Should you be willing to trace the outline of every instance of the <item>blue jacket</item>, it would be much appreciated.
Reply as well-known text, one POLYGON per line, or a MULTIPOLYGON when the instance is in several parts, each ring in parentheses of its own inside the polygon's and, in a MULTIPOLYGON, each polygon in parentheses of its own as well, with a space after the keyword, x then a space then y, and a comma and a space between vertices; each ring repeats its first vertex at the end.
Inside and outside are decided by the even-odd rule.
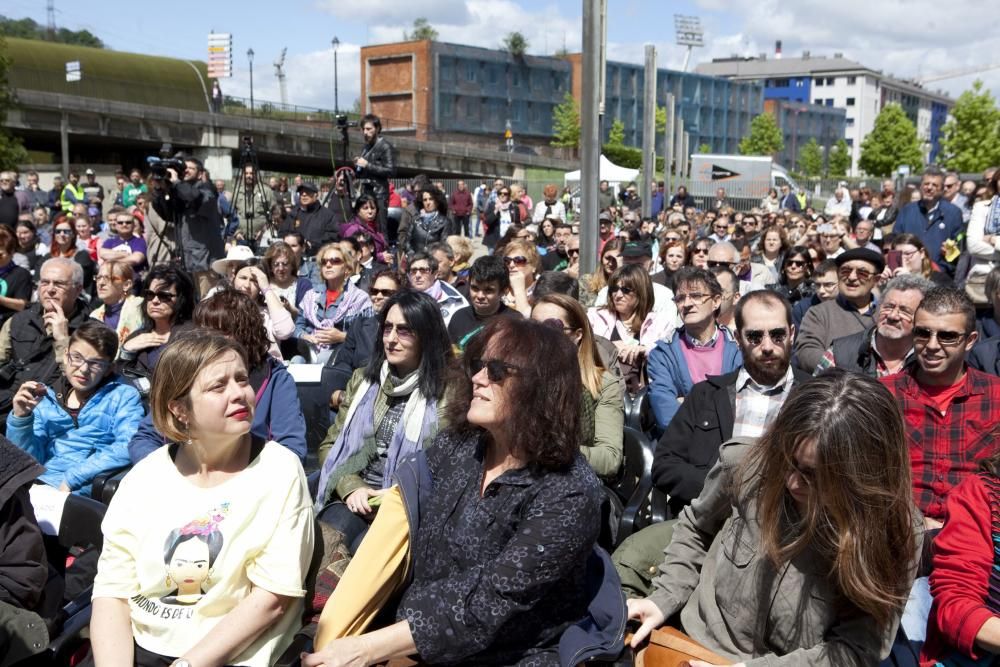
MULTIPOLYGON (((683 354, 681 336, 683 330, 677 329, 670 341, 660 340, 648 354, 647 369, 649 380, 649 396, 659 430, 664 431, 680 406, 679 398, 687 395, 693 387, 693 382, 683 354)), ((723 346, 723 365, 718 375, 724 375, 738 369, 743 365, 741 353, 737 344, 726 331, 722 330, 719 335, 723 346)))
POLYGON ((943 198, 928 219, 924 201, 910 203, 899 212, 893 228, 893 234, 910 233, 916 235, 923 242, 930 260, 937 264, 941 262, 941 246, 947 239, 956 239, 964 228, 961 210, 943 198))
MULTIPOLYGON (((267 355, 266 360, 269 370, 268 378, 258 394, 251 433, 264 440, 273 440, 293 451, 304 462, 307 452, 304 420, 294 380, 282 363, 267 355)), ((127 447, 128 457, 134 465, 168 441, 154 427, 151 415, 147 415, 142 421, 127 447)))
POLYGON ((144 410, 138 391, 118 376, 112 376, 84 405, 75 419, 64 409, 54 390, 50 388, 29 416, 19 417, 11 413, 7 419, 6 434, 12 442, 35 457, 47 469, 39 480, 58 488, 64 481, 76 495, 89 495, 93 478, 103 472, 129 465, 128 444, 143 417, 144 410))

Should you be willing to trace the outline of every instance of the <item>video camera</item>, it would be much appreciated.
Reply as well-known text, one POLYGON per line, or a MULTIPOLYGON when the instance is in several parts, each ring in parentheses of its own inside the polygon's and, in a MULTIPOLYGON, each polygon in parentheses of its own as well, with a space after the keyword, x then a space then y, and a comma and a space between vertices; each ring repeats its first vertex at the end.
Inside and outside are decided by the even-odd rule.
POLYGON ((174 169, 178 175, 183 175, 185 168, 185 164, 182 158, 182 153, 174 153, 172 144, 168 142, 162 144, 158 156, 149 156, 145 159, 150 169, 152 180, 166 180, 168 176, 168 169, 174 169))
POLYGON ((349 128, 359 127, 358 121, 353 121, 349 120, 347 114, 337 114, 335 117, 337 127, 342 131, 345 131, 349 128))

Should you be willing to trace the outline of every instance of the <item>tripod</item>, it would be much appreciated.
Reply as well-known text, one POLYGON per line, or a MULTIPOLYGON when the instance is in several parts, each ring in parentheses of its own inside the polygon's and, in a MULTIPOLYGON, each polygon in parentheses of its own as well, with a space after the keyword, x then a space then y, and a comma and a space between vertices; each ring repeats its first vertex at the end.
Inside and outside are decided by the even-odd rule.
POLYGON ((246 220, 247 237, 246 241, 253 251, 257 251, 258 234, 263 232, 265 226, 270 222, 270 211, 267 211, 265 220, 259 231, 255 231, 254 221, 256 213, 255 206, 257 202, 267 202, 271 200, 264 188, 257 154, 253 144, 253 135, 244 135, 241 139, 240 159, 237 170, 238 177, 234 180, 233 198, 231 203, 230 218, 235 210, 235 205, 242 195, 242 212, 246 220), (248 165, 252 168, 253 182, 248 188, 246 184, 246 169, 248 165))

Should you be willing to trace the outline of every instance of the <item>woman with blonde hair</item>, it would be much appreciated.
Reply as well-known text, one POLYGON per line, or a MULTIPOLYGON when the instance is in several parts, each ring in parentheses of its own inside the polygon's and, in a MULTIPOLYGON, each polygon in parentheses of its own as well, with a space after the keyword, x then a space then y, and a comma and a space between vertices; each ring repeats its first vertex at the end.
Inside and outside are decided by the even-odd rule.
POLYGON ((601 249, 598 266, 593 273, 582 277, 580 281, 581 285, 580 302, 585 307, 593 306, 599 293, 607 286, 608 280, 613 272, 622 265, 622 253, 625 243, 622 239, 616 237, 607 241, 601 249))
POLYGON ((624 401, 622 386, 617 377, 603 366, 586 313, 578 301, 567 295, 552 292, 540 298, 532 308, 531 319, 556 326, 566 334, 577 347, 581 378, 583 386, 581 422, 581 452, 597 475, 608 479, 617 474, 621 465, 623 453, 624 401))
POLYGON ((452 235, 447 237, 446 242, 451 247, 454 254, 454 262, 452 267, 452 271, 456 277, 456 281, 461 281, 467 283, 470 266, 470 260, 473 254, 473 248, 471 239, 460 235, 452 235))
POLYGON ((338 242, 325 244, 316 254, 316 260, 323 283, 306 294, 299 306, 299 314, 296 320, 295 335, 309 346, 308 350, 312 363, 324 363, 345 339, 347 329, 355 320, 372 315, 374 311, 368 295, 348 279, 358 271, 354 254, 345 250, 338 242))
POLYGON ((534 242, 516 239, 505 245, 502 253, 504 264, 508 271, 511 285, 510 293, 505 299, 505 305, 514 308, 526 317, 530 316, 531 308, 530 299, 540 267, 540 260, 534 242))
POLYGON ((923 532, 922 520, 913 503, 910 464, 903 422, 896 400, 884 385, 870 377, 833 370, 794 387, 776 418, 755 445, 733 440, 725 444, 699 498, 683 509, 648 598, 628 600, 629 617, 641 622, 631 644, 636 646, 669 618, 676 618, 682 631, 706 648, 739 665, 755 664, 833 666, 878 664, 890 651, 917 569, 923 532))

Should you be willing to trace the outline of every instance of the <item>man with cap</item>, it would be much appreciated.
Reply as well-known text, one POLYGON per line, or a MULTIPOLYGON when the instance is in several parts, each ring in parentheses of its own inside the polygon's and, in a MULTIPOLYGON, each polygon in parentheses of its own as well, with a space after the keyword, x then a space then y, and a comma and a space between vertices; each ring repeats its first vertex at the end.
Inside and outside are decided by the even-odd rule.
POLYGON ((606 212, 601 212, 599 215, 599 239, 598 256, 602 252, 605 244, 615 237, 612 219, 610 214, 606 212))
MULTIPOLYGON (((648 274, 653 266, 652 245, 644 241, 632 241, 627 243, 622 250, 622 265, 632 264, 641 266, 648 274)), ((654 299, 653 312, 665 314, 671 322, 676 318, 677 310, 673 300, 674 293, 665 283, 661 276, 652 281, 654 299)), ((599 305, 607 302, 607 285, 601 289, 596 298, 595 303, 599 305)))
POLYGON ((886 264, 881 254, 866 248, 856 248, 845 251, 836 257, 839 293, 835 299, 817 304, 807 311, 802 322, 795 348, 799 368, 811 373, 822 360, 825 352, 830 347, 834 340, 866 330, 873 326, 877 302, 871 292, 886 264))
POLYGON ((319 189, 313 181, 305 181, 296 188, 299 199, 298 205, 293 208, 279 229, 279 233, 282 237, 291 232, 300 232, 306 241, 305 254, 309 256, 314 255, 316 251, 326 243, 336 241, 339 237, 339 230, 334 220, 334 215, 331 210, 320 205, 319 198, 319 189))
POLYGON ((91 207, 102 208, 105 195, 104 187, 96 181, 96 175, 93 169, 89 168, 85 170, 86 181, 83 186, 85 196, 85 200, 91 207))

